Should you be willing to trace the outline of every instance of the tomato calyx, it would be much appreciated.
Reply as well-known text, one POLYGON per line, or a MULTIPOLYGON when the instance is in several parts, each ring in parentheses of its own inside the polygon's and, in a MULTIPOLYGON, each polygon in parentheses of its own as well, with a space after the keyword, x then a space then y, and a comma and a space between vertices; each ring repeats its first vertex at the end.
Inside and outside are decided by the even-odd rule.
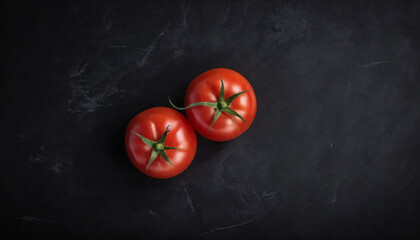
POLYGON ((135 134, 147 145, 152 148, 152 150, 150 158, 148 163, 146 167, 146 171, 147 171, 149 167, 159 154, 166 162, 168 162, 173 168, 173 165, 171 161, 168 157, 166 153, 166 150, 174 149, 178 150, 182 150, 180 148, 174 147, 170 147, 165 145, 166 138, 171 128, 171 125, 168 125, 166 130, 159 140, 158 141, 154 141, 144 137, 137 133, 131 130, 130 131, 135 134))
POLYGON ((220 102, 218 102, 218 108, 222 110, 226 108, 227 106, 226 102, 224 101, 220 102))
POLYGON ((242 116, 235 111, 231 108, 229 107, 234 100, 241 95, 246 92, 250 90, 249 89, 235 94, 226 99, 225 98, 224 85, 223 81, 220 76, 219 74, 218 76, 221 82, 221 88, 219 94, 219 98, 217 102, 196 102, 191 104, 186 107, 178 107, 174 105, 169 96, 169 99, 168 97, 170 103, 175 109, 180 110, 186 110, 186 109, 198 106, 207 106, 216 109, 216 111, 211 124, 208 130, 211 128, 220 116, 222 112, 235 116, 239 118, 245 123, 246 123, 242 116))

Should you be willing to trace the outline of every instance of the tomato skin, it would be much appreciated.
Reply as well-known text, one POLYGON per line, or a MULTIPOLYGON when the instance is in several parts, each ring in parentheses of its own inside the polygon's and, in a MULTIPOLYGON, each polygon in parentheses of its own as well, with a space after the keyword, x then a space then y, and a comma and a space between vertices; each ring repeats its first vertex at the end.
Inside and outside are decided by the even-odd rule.
POLYGON ((187 89, 184 104, 186 106, 196 102, 217 102, 218 100, 221 84, 219 77, 223 80, 225 91, 225 99, 241 91, 249 90, 233 101, 230 107, 244 118, 246 124, 239 118, 223 112, 211 128, 209 128, 216 111, 213 107, 201 106, 193 107, 186 110, 186 114, 189 121, 195 130, 204 137, 214 141, 225 141, 233 139, 239 136, 249 128, 255 117, 257 109, 257 103, 255 93, 249 82, 240 74, 232 70, 224 68, 217 68, 205 72, 196 77, 190 84, 187 89))
POLYGON ((125 144, 126 150, 131 161, 136 168, 145 174, 153 178, 164 179, 173 177, 184 171, 191 164, 196 152, 197 144, 195 132, 185 117, 180 113, 175 110, 165 107, 154 107, 146 110, 136 115, 129 123, 126 129, 125 136, 125 144), (149 161, 152 150, 152 148, 147 145, 137 136, 130 131, 133 131, 151 140, 156 141, 163 135, 168 125, 171 125, 171 129, 167 136, 165 143, 168 146, 181 148, 181 150, 171 149, 165 151, 173 165, 173 167, 159 155, 156 158, 146 171, 146 167, 149 161))

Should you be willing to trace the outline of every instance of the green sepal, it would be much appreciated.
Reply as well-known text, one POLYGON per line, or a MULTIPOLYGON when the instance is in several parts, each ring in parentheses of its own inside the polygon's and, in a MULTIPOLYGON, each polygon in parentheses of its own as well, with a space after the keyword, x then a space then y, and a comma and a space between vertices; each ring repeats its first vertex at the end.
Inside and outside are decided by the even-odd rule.
POLYGON ((157 150, 153 149, 151 154, 150 159, 146 167, 146 170, 147 172, 148 168, 156 158, 159 153, 157 150))
POLYGON ((209 129, 212 127, 215 122, 220 116, 222 112, 222 110, 218 109, 217 109, 215 113, 214 117, 210 126, 209 129))
POLYGON ((146 138, 135 132, 131 130, 130 131, 139 137, 144 143, 150 147, 154 148, 154 147, 157 142, 151 140, 146 138))
POLYGON ((230 107, 226 107, 223 111, 234 116, 238 117, 245 123, 246 123, 242 116, 232 109, 230 107))
POLYGON ((162 143, 164 144, 166 140, 166 138, 171 128, 171 125, 168 125, 166 129, 166 130, 162 136, 158 141, 158 143, 162 143))
POLYGON ((163 150, 164 151, 160 151, 160 153, 159 153, 163 159, 167 162, 173 167, 173 165, 171 161, 166 154, 167 153, 163 150))
POLYGON ((218 76, 221 82, 221 88, 219 94, 219 102, 221 102, 225 100, 224 97, 225 99, 224 88, 224 84, 219 74, 218 76))
POLYGON ((242 94, 248 91, 249 91, 249 89, 238 93, 237 93, 226 99, 226 101, 225 101, 228 106, 234 101, 232 100, 234 100, 242 94))
POLYGON ((164 150, 169 150, 173 149, 177 150, 181 150, 181 148, 173 147, 171 147, 165 146, 164 150))

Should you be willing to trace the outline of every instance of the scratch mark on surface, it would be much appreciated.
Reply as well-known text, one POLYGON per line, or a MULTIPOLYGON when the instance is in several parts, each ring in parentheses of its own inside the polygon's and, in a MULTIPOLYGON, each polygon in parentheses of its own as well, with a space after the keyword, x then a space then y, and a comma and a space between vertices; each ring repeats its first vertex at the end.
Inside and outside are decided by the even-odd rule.
POLYGON ((62 172, 63 172, 62 167, 64 166, 63 163, 59 162, 56 162, 51 168, 51 169, 54 173, 58 175, 62 172))
POLYGON ((121 93, 124 92, 120 90, 113 86, 107 86, 103 92, 95 94, 92 93, 90 86, 86 86, 82 84, 71 82, 72 94, 72 98, 68 102, 68 107, 69 105, 68 111, 71 113, 85 113, 94 112, 100 107, 108 106, 112 106, 112 104, 105 101, 106 97, 112 96, 117 93, 121 93))
POLYGON ((190 4, 191 6, 191 1, 184 1, 181 7, 182 14, 183 18, 182 24, 180 26, 184 28, 184 29, 188 29, 188 24, 187 17, 189 10, 190 4))
POLYGON ((46 160, 46 155, 45 157, 44 151, 45 147, 43 146, 42 145, 39 149, 39 152, 34 156, 31 155, 30 157, 30 161, 35 162, 40 162, 46 160))
POLYGON ((333 142, 331 141, 329 141, 330 147, 330 151, 332 151, 334 146, 333 147, 333 142))
POLYGON ((154 211, 150 210, 148 210, 149 213, 154 216, 158 216, 154 211))
POLYGON ((407 181, 406 182, 403 186, 404 187, 408 187, 409 186, 416 180, 417 176, 418 175, 414 175, 407 181))
POLYGON ((385 60, 383 61, 377 61, 371 62, 367 64, 360 66, 363 68, 373 67, 374 66, 387 63, 389 63, 392 61, 385 60))
POLYGON ((111 30, 112 27, 114 23, 114 20, 112 19, 108 21, 107 21, 104 27, 104 30, 107 31, 111 30))
POLYGON ((332 199, 326 202, 328 204, 332 204, 337 203, 335 202, 339 199, 338 198, 337 194, 338 186, 340 184, 336 183, 332 192, 332 199))
POLYGON ((107 48, 114 48, 129 49, 133 49, 143 51, 147 51, 147 49, 135 47, 126 45, 109 45, 111 46, 107 46, 107 48))
POLYGON ((248 202, 245 200, 243 195, 241 192, 240 197, 240 198, 245 205, 248 206, 249 206, 248 202))
POLYGON ((332 200, 327 203, 334 204, 337 200, 337 195, 336 190, 333 195, 333 196, 332 200))
POLYGON ((86 67, 90 64, 86 63, 81 67, 80 65, 77 69, 70 71, 69 76, 70 78, 79 77, 86 69, 86 67))
POLYGON ((350 95, 352 91, 352 83, 350 80, 347 86, 347 95, 350 95))
POLYGON ((184 55, 185 51, 185 49, 178 49, 180 50, 176 50, 174 53, 173 58, 177 58, 183 55, 184 55))
POLYGON ((187 199, 187 202, 190 208, 193 213, 195 212, 195 208, 194 207, 190 196, 186 187, 184 187, 184 191, 186 195, 187 199))
POLYGON ((269 200, 275 198, 275 192, 269 192, 269 193, 265 191, 264 190, 261 196, 262 199, 269 200))
POLYGON ((253 183, 252 186, 252 190, 253 194, 258 201, 262 200, 261 199, 261 196, 256 192, 253 183))
POLYGON ((20 219, 27 221, 35 221, 49 223, 57 223, 53 220, 46 219, 30 216, 26 216, 28 215, 24 216, 20 219))
POLYGON ((228 18, 230 10, 230 1, 228 1, 228 5, 225 11, 225 13, 223 18, 223 22, 224 24, 227 23, 228 18))
POLYGON ((267 200, 274 199, 275 197, 276 192, 269 192, 263 191, 262 195, 261 193, 260 195, 259 193, 255 191, 254 185, 252 183, 252 192, 256 199, 256 200, 260 201, 263 200, 267 200))
POLYGON ((146 53, 145 54, 142 59, 137 65, 137 67, 141 67, 140 68, 146 65, 148 62, 149 57, 153 50, 156 48, 158 40, 163 36, 167 29, 169 25, 170 24, 167 24, 163 31, 159 34, 145 50, 146 53))
POLYGON ((209 234, 214 232, 217 231, 230 229, 241 226, 248 224, 255 220, 256 219, 252 219, 248 220, 248 221, 236 224, 224 227, 218 227, 211 230, 207 232, 205 232, 199 235, 201 235, 201 236, 209 234))

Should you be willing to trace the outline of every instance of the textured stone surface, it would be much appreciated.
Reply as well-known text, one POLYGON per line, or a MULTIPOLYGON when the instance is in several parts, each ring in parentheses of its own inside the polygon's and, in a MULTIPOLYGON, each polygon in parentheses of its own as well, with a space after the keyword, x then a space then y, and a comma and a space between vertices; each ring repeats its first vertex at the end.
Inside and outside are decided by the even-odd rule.
POLYGON ((223 238, 276 239, 414 239, 418 233, 420 210, 420 75, 419 71, 420 23, 420 5, 418 1, 257 1, 67 1, 50 3, 10 1, 2 4, 1 80, 0 84, 1 170, 1 224, 16 236, 48 236, 52 238, 137 238, 218 239, 223 238), (212 142, 198 136, 198 154, 188 170, 174 179, 154 180, 143 175, 132 166, 125 152, 123 138, 126 125, 135 114, 150 107, 169 106, 167 99, 169 95, 180 103, 190 81, 200 73, 215 67, 231 68, 243 74, 254 87, 259 105, 256 118, 251 128, 238 139, 223 143, 212 142))

